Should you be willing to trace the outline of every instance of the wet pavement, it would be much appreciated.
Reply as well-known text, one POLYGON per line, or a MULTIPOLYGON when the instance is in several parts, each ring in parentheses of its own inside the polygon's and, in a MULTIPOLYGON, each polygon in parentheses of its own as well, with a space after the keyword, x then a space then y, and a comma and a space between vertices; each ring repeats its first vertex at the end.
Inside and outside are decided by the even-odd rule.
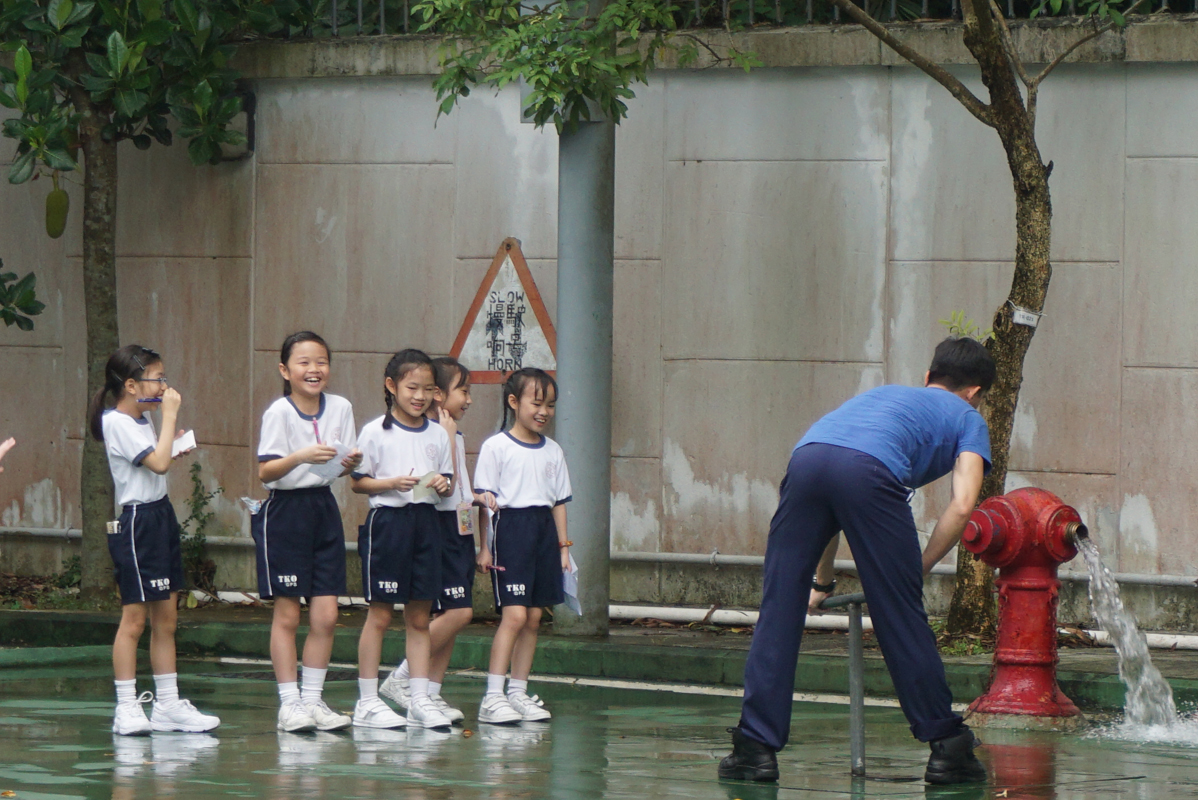
MULTIPOLYGON (((180 665, 180 689, 203 710, 219 714, 224 722, 215 734, 156 734, 145 737, 112 737, 111 683, 104 663, 6 671, 0 681, 0 796, 29 800, 65 800, 69 798, 321 798, 638 798, 938 798, 1190 798, 1198 794, 1198 745, 1138 743, 1085 735, 984 731, 981 756, 991 769, 992 782, 983 788, 939 789, 921 783, 927 749, 911 738, 899 710, 881 705, 867 708, 867 780, 849 777, 847 707, 832 703, 796 703, 791 745, 779 755, 783 779, 777 788, 716 781, 715 763, 728 749, 725 727, 735 723, 740 703, 733 690, 692 688, 686 693, 542 682, 533 685, 555 714, 553 722, 508 727, 476 725, 475 715, 483 684, 479 676, 457 674, 446 683, 445 697, 466 710, 470 732, 352 730, 338 733, 280 734, 274 730, 275 688, 263 665, 192 661, 180 665)), ((357 694, 354 680, 330 680, 325 696, 334 707, 349 711, 357 694)), ((335 678, 353 678, 352 672, 332 673, 335 678)))

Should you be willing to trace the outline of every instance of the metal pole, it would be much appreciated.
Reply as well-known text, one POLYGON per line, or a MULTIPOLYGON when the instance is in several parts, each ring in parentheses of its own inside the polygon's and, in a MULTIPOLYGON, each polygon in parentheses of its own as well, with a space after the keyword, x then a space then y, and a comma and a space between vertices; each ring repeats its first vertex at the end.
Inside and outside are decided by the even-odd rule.
POLYGON ((825 598, 821 604, 822 608, 828 609, 848 606, 849 618, 849 708, 851 774, 855 777, 865 777, 864 669, 862 607, 865 602, 865 596, 862 592, 825 598))
POLYGON ((572 553, 578 565, 581 618, 561 605, 555 610, 555 628, 562 632, 587 635, 608 635, 610 533, 613 273, 615 123, 608 120, 579 123, 574 131, 563 131, 559 138, 557 334, 557 379, 560 388, 555 427, 556 437, 566 453, 574 499, 567 507, 572 553))
POLYGON ((849 605, 849 650, 850 736, 851 772, 853 776, 865 776, 864 668, 862 616, 862 603, 854 603, 849 605))

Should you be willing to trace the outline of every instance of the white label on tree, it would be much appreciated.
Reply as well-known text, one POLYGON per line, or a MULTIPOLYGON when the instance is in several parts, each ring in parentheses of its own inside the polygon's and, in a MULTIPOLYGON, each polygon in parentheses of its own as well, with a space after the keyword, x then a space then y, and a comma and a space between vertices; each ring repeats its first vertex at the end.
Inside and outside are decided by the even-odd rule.
POLYGON ((491 371, 510 372, 526 367, 536 367, 549 371, 556 370, 556 361, 544 332, 527 296, 512 260, 509 254, 502 264, 474 319, 469 333, 458 357, 459 361, 472 371, 491 371))
POLYGON ((1023 325, 1034 328, 1038 325, 1040 315, 1026 309, 1018 307, 1013 307, 1013 323, 1023 325))

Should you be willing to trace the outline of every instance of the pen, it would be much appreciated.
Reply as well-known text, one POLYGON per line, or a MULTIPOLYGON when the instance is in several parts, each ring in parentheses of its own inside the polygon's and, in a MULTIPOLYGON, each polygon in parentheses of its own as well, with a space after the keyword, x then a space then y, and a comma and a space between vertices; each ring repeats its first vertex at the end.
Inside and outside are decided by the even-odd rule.
POLYGON ((312 422, 316 439, 317 444, 322 444, 319 430, 317 420, 313 418, 312 422))
POLYGON ((163 402, 161 398, 138 398, 137 402, 142 403, 159 403, 163 402))

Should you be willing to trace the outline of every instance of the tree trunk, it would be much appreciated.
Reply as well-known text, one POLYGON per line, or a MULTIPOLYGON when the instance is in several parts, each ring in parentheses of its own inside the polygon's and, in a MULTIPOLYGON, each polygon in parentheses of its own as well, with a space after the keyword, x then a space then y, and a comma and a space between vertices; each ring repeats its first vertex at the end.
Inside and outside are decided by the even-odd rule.
MULTIPOLYGON (((116 285, 115 244, 117 194, 117 144, 103 141, 101 134, 107 115, 93 105, 84 92, 76 91, 73 97, 77 111, 81 112, 80 139, 84 163, 83 269, 86 322, 88 377, 87 384, 88 400, 104 386, 106 360, 119 346, 116 285)), ((87 599, 97 599, 111 592, 112 576, 106 538, 106 522, 114 517, 114 492, 103 443, 95 441, 89 433, 85 436, 81 468, 82 547, 81 556, 81 593, 87 599)))
MULTIPOLYGON (((995 126, 1007 154, 1015 192, 1017 240, 1014 275, 1008 302, 998 309, 993 321, 994 337, 988 346, 997 366, 997 377, 982 410, 989 426, 992 454, 992 470, 983 483, 981 499, 1003 494, 1008 467, 1010 439, 1023 376, 1024 361, 1035 331, 1034 327, 1013 322, 1014 306, 1041 313, 1050 281, 1051 202, 1048 183, 1051 166, 1043 164, 1035 137, 1033 117, 1029 114, 987 6, 979 4, 987 19, 978 24, 966 24, 965 43, 980 65, 983 81, 990 91, 995 126)), ((949 635, 993 633, 996 622, 992 569, 959 546, 957 581, 946 626, 949 635)))

